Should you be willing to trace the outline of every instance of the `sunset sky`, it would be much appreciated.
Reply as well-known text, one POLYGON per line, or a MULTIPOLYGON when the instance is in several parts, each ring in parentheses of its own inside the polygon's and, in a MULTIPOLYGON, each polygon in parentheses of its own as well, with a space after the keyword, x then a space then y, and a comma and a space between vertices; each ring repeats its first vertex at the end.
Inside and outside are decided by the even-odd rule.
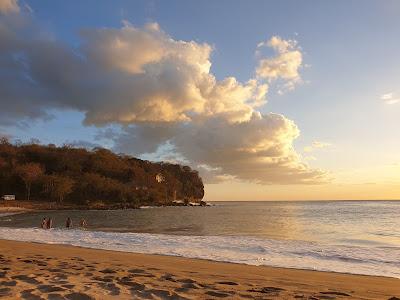
POLYGON ((25 142, 37 137, 42 143, 71 144, 90 148, 99 146, 151 160, 165 160, 187 164, 200 171, 205 183, 206 200, 317 200, 350 199, 400 199, 400 1, 394 1, 164 1, 58 1, 0 0, 0 135, 25 142))

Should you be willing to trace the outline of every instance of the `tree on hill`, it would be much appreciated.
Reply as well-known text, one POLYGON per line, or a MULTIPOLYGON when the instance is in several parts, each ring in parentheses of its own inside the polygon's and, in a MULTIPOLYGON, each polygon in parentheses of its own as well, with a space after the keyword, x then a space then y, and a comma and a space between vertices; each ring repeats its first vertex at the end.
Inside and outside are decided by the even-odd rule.
POLYGON ((27 199, 34 198, 43 201, 54 200, 93 207, 97 207, 97 202, 106 207, 138 207, 142 205, 168 205, 175 199, 179 200, 190 199, 194 201, 200 201, 204 194, 204 188, 202 180, 196 171, 184 166, 162 162, 158 163, 143 160, 122 154, 116 154, 109 150, 100 148, 90 150, 68 146, 57 147, 53 145, 27 144, 20 143, 12 144, 4 139, 0 141, 0 192, 15 194, 17 198, 23 198, 25 193, 27 199), (162 174, 164 179, 161 183, 157 181, 157 174, 162 174))
POLYGON ((31 188, 32 183, 36 181, 40 178, 44 172, 43 168, 40 164, 36 163, 26 163, 28 164, 24 164, 17 167, 16 172, 23 181, 24 181, 26 189, 26 197, 28 201, 30 200, 31 188))
POLYGON ((73 188, 75 184, 74 180, 68 177, 55 175, 49 175, 45 177, 45 184, 44 182, 45 192, 46 192, 53 198, 57 199, 59 203, 62 203, 65 197, 73 191, 73 188))

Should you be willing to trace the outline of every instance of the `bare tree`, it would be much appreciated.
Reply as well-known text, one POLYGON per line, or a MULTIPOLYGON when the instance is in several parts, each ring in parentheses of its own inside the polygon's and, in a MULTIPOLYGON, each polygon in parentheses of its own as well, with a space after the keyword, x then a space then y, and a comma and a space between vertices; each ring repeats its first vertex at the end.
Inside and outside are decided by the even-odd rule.
POLYGON ((33 182, 34 182, 40 178, 44 172, 43 168, 40 164, 36 163, 26 163, 28 164, 21 165, 17 167, 16 171, 17 173, 21 178, 24 182, 26 187, 27 199, 29 202, 30 198, 31 186, 33 182))

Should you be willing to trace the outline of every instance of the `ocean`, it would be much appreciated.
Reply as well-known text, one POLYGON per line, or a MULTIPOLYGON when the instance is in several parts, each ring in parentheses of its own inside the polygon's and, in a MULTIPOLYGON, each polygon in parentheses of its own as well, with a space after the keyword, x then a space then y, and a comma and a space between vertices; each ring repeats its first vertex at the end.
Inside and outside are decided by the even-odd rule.
POLYGON ((32 212, 13 215, 0 215, 0 239, 4 239, 55 244, 65 244, 93 248, 142 253, 170 255, 238 263, 339 272, 400 278, 400 201, 311 201, 309 202, 216 202, 211 207, 164 207, 129 210, 90 211, 80 210, 32 212), (68 230, 64 228, 65 220, 68 216, 72 218, 74 225, 78 225, 80 219, 84 218, 88 224, 86 231, 76 228, 68 230), (55 228, 51 230, 43 230, 39 228, 42 217, 52 217, 55 228))

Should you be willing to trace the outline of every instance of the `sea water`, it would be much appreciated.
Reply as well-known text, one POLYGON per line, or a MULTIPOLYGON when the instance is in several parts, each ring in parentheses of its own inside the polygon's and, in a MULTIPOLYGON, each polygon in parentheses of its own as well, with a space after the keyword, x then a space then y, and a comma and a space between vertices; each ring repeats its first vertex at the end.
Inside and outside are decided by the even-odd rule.
POLYGON ((221 202, 209 207, 164 207, 133 210, 89 211, 80 210, 33 212, 15 215, 0 216, 0 239, 5 239, 56 244, 66 244, 86 247, 131 252, 170 255, 256 265, 261 265, 384 276, 400 278, 400 201, 323 201, 319 202, 221 202), (68 230, 63 228, 68 215, 78 225, 80 219, 84 218, 88 224, 87 230, 74 229, 68 230), (55 228, 51 230, 43 230, 38 228, 43 217, 52 217, 55 228))

